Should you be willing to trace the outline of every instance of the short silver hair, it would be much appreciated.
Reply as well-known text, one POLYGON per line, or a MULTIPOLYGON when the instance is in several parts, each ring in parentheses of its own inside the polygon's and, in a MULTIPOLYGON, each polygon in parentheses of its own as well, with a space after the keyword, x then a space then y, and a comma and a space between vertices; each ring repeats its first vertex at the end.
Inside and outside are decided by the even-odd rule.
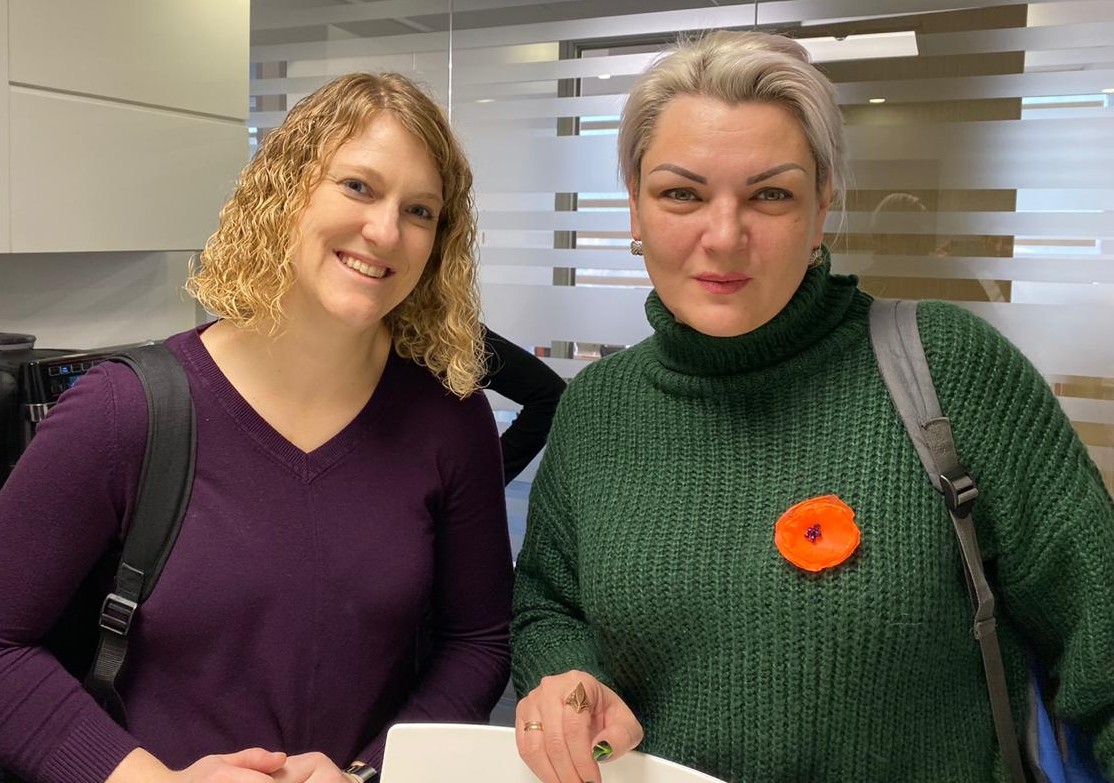
POLYGON ((831 182, 833 204, 842 204, 848 181, 842 118, 833 84, 811 63, 807 49, 786 36, 755 32, 715 31, 694 40, 682 41, 659 58, 636 80, 620 118, 618 148, 620 174, 624 184, 634 193, 640 184, 640 166, 665 106, 678 95, 711 96, 731 105, 754 101, 779 105, 790 111, 800 124, 816 163, 818 194, 831 182))

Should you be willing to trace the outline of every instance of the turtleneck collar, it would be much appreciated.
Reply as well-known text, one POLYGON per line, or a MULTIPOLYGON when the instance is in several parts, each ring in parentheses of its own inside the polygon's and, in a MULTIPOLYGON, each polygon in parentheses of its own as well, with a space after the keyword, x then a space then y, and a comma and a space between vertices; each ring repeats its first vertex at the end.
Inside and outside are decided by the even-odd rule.
POLYGON ((773 366, 787 359, 798 356, 825 337, 843 321, 855 298, 857 279, 853 276, 831 275, 830 257, 825 247, 824 262, 809 269, 791 300, 774 318, 754 331, 735 337, 711 337, 679 323, 653 290, 645 305, 647 317, 655 332, 650 341, 657 359, 666 370, 690 376, 713 377, 736 375, 773 366))

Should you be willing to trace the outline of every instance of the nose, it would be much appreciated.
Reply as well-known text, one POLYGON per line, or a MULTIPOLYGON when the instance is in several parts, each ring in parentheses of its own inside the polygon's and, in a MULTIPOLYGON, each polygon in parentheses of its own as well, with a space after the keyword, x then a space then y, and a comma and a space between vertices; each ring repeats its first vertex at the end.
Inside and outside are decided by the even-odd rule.
POLYGON ((364 213, 361 235, 376 248, 382 250, 392 249, 399 243, 400 235, 400 210, 397 204, 392 204, 388 199, 382 199, 368 205, 364 213))
POLYGON ((711 208, 705 211, 707 222, 704 228, 702 241, 706 252, 712 257, 732 254, 745 244, 747 230, 746 226, 745 211, 737 200, 732 198, 721 198, 711 204, 711 208))

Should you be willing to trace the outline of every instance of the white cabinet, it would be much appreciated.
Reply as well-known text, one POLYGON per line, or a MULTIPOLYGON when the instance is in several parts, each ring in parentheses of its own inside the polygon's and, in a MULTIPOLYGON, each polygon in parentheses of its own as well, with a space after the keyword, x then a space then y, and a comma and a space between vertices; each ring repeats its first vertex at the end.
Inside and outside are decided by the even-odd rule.
POLYGON ((184 250, 201 248, 216 225, 217 214, 248 154, 247 127, 249 60, 248 0, 0 0, 0 33, 8 52, 0 60, 0 156, 4 192, 0 199, 0 250, 19 252, 184 250))
POLYGON ((9 82, 22 86, 99 97, 109 100, 244 120, 248 111, 247 96, 249 76, 249 10, 246 0, 11 0, 10 19, 9 82))
POLYGON ((15 252, 45 252, 99 250, 198 250, 215 228, 220 207, 232 190, 236 173, 244 163, 247 152, 246 128, 241 124, 66 95, 37 92, 14 87, 10 91, 11 189, 10 251, 15 252))

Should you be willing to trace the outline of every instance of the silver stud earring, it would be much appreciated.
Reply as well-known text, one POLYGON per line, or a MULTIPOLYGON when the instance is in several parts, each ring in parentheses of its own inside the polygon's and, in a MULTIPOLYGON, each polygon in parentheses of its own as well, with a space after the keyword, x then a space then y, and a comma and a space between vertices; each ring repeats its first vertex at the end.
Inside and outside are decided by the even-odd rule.
POLYGON ((630 244, 630 253, 635 256, 642 256, 644 255, 642 242, 639 240, 632 240, 630 244))
POLYGON ((819 265, 822 263, 824 256, 822 246, 813 249, 810 258, 810 267, 814 267, 819 265))

